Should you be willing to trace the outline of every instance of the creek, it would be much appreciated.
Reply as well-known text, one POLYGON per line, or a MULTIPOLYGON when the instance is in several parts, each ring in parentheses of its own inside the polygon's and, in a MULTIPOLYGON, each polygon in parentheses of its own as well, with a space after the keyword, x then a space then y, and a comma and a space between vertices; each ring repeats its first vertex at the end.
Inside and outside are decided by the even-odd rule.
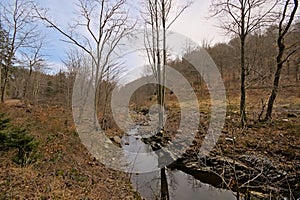
MULTIPOLYGON (((219 200, 231 200, 236 199, 232 191, 216 188, 208 184, 203 183, 197 179, 193 176, 185 172, 175 169, 172 170, 167 168, 166 172, 169 196, 171 200, 184 200, 182 199, 191 200, 208 199, 219 200)), ((147 152, 146 156, 141 157, 137 159, 137 157, 127 156, 128 162, 134 162, 135 166, 135 169, 141 169, 148 168, 154 165, 157 160, 157 156, 152 150, 150 146, 141 141, 142 137, 139 133, 138 127, 134 127, 133 129, 128 132, 128 134, 122 137, 122 142, 121 147, 125 150, 124 153, 129 152, 141 152, 145 153, 147 152)), ((161 185, 161 171, 151 171, 151 167, 148 173, 131 173, 131 181, 136 191, 139 192, 142 197, 148 200, 153 200, 160 199, 161 185)), ((215 177, 210 177, 210 174, 206 174, 206 178, 211 178, 212 179, 215 177)))

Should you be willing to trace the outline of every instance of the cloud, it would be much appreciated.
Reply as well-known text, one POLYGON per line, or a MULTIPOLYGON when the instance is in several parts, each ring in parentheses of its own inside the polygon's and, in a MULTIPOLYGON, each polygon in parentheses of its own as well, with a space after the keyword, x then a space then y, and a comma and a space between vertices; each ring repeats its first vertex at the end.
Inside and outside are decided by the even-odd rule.
POLYGON ((210 15, 209 10, 211 0, 195 0, 193 4, 185 10, 182 14, 174 23, 171 27, 171 30, 182 34, 188 37, 200 45, 205 40, 212 41, 214 43, 227 41, 227 39, 219 28, 216 27, 216 24, 218 24, 217 20, 213 18, 209 18, 210 15))

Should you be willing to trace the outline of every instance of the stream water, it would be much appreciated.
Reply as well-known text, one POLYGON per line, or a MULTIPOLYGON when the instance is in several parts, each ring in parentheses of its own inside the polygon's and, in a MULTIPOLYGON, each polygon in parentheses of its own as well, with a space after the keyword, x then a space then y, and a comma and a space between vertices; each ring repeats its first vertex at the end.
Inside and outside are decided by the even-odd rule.
MULTIPOLYGON (((171 200, 197 200, 201 199, 208 200, 206 199, 219 200, 231 200, 235 199, 234 194, 230 191, 216 188, 207 184, 205 184, 190 175, 178 170, 172 170, 168 169, 166 170, 169 195, 171 200)), ((136 127, 127 134, 127 135, 122 137, 122 147, 125 151, 124 152, 126 155, 126 151, 133 152, 148 152, 147 156, 137 160, 133 157, 127 156, 128 162, 135 162, 135 168, 151 168, 151 166, 157 166, 157 155, 152 151, 150 146, 142 142, 140 134, 138 132, 138 128, 136 127)), ((159 199, 160 195, 161 189, 160 171, 152 171, 154 172, 135 174, 137 173, 131 173, 131 181, 136 191, 140 193, 142 197, 148 200, 154 200, 159 199)))

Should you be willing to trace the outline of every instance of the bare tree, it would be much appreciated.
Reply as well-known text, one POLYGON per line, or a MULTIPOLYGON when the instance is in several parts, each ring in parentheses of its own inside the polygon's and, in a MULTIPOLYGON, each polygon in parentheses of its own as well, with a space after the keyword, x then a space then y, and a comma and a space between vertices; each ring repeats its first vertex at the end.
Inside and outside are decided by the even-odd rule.
MULTIPOLYGON (((149 63, 155 76, 157 80, 157 86, 156 90, 157 94, 157 104, 159 104, 158 118, 158 130, 163 129, 164 115, 165 93, 165 80, 166 74, 165 66, 167 63, 167 31, 170 27, 191 3, 191 1, 185 1, 184 5, 179 8, 173 16, 173 19, 171 14, 174 4, 173 0, 147 0, 143 3, 145 3, 146 11, 142 13, 145 23, 146 28, 145 35, 145 45, 149 63), (150 33, 147 31, 150 26, 150 33)), ((169 193, 165 166, 161 170, 161 199, 169 199, 169 193)))
POLYGON ((298 0, 295 0, 291 3, 291 0, 286 0, 279 24, 278 30, 278 34, 277 43, 278 52, 276 60, 277 66, 274 79, 272 91, 268 101, 267 114, 266 112, 265 120, 267 120, 271 119, 274 101, 275 101, 278 91, 279 83, 280 81, 281 71, 284 65, 284 64, 289 58, 291 56, 295 53, 297 49, 295 48, 292 50, 286 55, 285 54, 286 48, 285 43, 285 39, 291 26, 296 14, 298 6, 298 0), (292 9, 289 15, 288 11, 289 13, 290 4, 293 4, 292 5, 292 9))
POLYGON ((99 87, 105 76, 111 69, 112 63, 112 55, 121 39, 129 35, 134 27, 134 23, 128 23, 129 19, 128 11, 125 8, 125 0, 110 1, 106 0, 79 0, 77 5, 79 9, 78 18, 75 23, 70 26, 72 30, 68 32, 59 25, 50 20, 50 18, 46 16, 47 13, 36 7, 36 12, 39 18, 43 20, 44 22, 67 38, 66 42, 70 43, 80 48, 88 54, 92 61, 92 74, 94 75, 93 79, 95 90, 94 120, 96 123, 100 91, 99 87), (74 30, 84 30, 85 33, 80 32, 74 30))
POLYGON ((67 68, 67 74, 68 74, 67 78, 67 82, 66 101, 66 105, 67 107, 71 106, 71 100, 73 88, 72 87, 74 84, 76 76, 79 70, 83 68, 84 66, 84 52, 80 51, 77 49, 71 49, 66 53, 66 57, 63 61, 64 64, 67 68))
MULTIPOLYGON (((23 100, 26 101, 28 100, 28 94, 27 96, 28 88, 33 80, 32 81, 33 72, 39 70, 45 66, 44 60, 44 55, 42 54, 42 50, 44 46, 45 42, 45 38, 43 36, 39 38, 36 38, 36 41, 33 41, 31 45, 35 48, 33 48, 29 51, 24 52, 22 53, 24 61, 21 63, 25 66, 24 67, 28 69, 28 75, 25 80, 22 97, 23 100)), ((33 81, 32 87, 35 83, 33 81)), ((31 97, 33 96, 31 95, 30 95, 31 97)), ((32 100, 34 99, 29 99, 32 100)))
POLYGON ((221 23, 221 27, 229 34, 239 37, 240 43, 240 84, 240 90, 241 94, 240 101, 240 111, 241 125, 243 128, 246 124, 246 86, 245 82, 246 78, 246 71, 245 56, 246 42, 248 35, 256 31, 262 27, 268 21, 268 17, 271 13, 278 1, 279 0, 272 0, 274 1, 266 0, 213 0, 211 7, 213 16, 218 16, 221 23))
POLYGON ((146 31, 145 34, 145 44, 149 63, 151 67, 152 71, 156 78, 158 83, 157 86, 157 103, 161 106, 159 112, 159 120, 158 129, 162 128, 163 124, 163 116, 164 112, 162 107, 164 106, 165 92, 165 88, 161 85, 164 85, 165 81, 165 66, 167 63, 167 31, 171 26, 186 9, 191 5, 192 1, 185 1, 182 5, 175 9, 173 0, 146 0, 144 3, 147 11, 141 12, 145 22, 146 31), (147 32, 148 28, 152 32, 147 32))
POLYGON ((7 56, 3 68, 3 82, 1 92, 1 102, 4 102, 5 98, 6 89, 9 81, 9 76, 10 70, 13 65, 15 61, 17 52, 21 52, 22 50, 27 49, 33 48, 30 43, 35 40, 37 35, 39 34, 37 31, 37 25, 33 22, 35 22, 32 16, 33 5, 31 1, 19 0, 14 0, 14 2, 10 4, 0 3, 1 14, 1 18, 3 22, 4 27, 8 34, 7 56))

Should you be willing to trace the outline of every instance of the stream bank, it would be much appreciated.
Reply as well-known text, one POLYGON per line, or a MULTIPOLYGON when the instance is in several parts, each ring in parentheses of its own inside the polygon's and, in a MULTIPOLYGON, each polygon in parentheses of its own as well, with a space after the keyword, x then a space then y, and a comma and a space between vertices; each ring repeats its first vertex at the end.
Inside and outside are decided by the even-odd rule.
MULTIPOLYGON (((201 125, 193 143, 185 152, 181 157, 168 166, 171 170, 179 170, 193 176, 194 178, 217 188, 222 188, 241 193, 241 196, 251 196, 251 199, 300 199, 300 153, 299 148, 300 144, 299 137, 300 124, 299 118, 289 112, 283 112, 277 119, 270 122, 263 123, 253 120, 248 120, 248 127, 243 130, 238 129, 238 115, 235 113, 231 113, 227 116, 223 132, 216 146, 207 157, 198 157, 198 150, 201 145, 207 129, 207 118, 205 113, 200 113, 203 115, 201 125)), ((154 150, 166 146, 172 139, 172 133, 164 135, 160 132, 150 137, 142 139, 144 143, 150 145, 154 150)), ((149 122, 142 122, 138 124, 142 126, 148 126, 149 122)), ((172 113, 168 120, 173 119, 172 113)))

